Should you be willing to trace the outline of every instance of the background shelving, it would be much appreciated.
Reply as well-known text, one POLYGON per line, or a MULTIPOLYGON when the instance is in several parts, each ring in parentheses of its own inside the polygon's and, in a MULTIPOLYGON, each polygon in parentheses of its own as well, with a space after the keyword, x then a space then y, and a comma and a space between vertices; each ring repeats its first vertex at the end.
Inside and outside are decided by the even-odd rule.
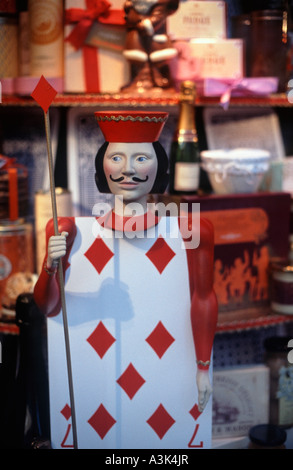
MULTIPOLYGON (((179 96, 177 92, 152 97, 118 94, 57 94, 51 106, 66 107, 81 106, 95 106, 97 105, 105 107, 109 106, 114 107, 121 107, 148 106, 152 107, 177 106, 179 101, 179 96)), ((231 97, 230 106, 253 106, 276 107, 293 107, 293 100, 290 102, 286 93, 279 93, 265 97, 261 96, 239 97, 231 97)), ((2 96, 2 101, 1 106, 37 106, 36 102, 31 97, 23 97, 10 95, 2 96)), ((210 97, 198 96, 195 103, 196 106, 219 106, 220 97, 210 97)))

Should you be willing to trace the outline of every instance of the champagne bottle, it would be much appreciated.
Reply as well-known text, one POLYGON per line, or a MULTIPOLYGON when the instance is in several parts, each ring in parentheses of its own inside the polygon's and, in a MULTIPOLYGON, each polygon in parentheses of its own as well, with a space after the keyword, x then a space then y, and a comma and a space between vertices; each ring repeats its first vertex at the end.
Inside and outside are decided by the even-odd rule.
POLYGON ((196 88, 194 82, 190 81, 184 81, 181 85, 180 93, 179 112, 178 126, 171 146, 170 161, 170 181, 169 190, 170 194, 193 194, 197 192, 199 186, 200 164, 200 158, 198 144, 198 139, 195 120, 195 112, 194 105, 196 93, 196 88))

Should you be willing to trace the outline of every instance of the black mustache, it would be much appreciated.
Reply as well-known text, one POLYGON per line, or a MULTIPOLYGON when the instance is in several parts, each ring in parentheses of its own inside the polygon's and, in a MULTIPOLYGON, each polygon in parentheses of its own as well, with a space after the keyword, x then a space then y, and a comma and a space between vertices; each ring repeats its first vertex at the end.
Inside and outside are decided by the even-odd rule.
MULTIPOLYGON (((145 182, 149 179, 148 174, 144 180, 137 177, 132 177, 132 181, 137 182, 145 182)), ((114 182, 122 182, 125 178, 126 177, 122 176, 116 179, 113 178, 111 174, 110 176, 110 179, 114 182)))

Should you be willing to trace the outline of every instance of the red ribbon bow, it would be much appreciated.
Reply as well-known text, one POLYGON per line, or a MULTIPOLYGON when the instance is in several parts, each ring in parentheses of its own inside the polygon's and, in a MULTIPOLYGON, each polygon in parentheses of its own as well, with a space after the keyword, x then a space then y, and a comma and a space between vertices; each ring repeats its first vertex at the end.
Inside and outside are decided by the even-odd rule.
POLYGON ((86 39, 93 24, 97 20, 101 23, 110 25, 125 25, 123 10, 111 10, 110 8, 111 4, 106 0, 85 0, 86 9, 72 8, 65 11, 65 22, 68 24, 75 24, 66 40, 77 50, 82 48, 84 76, 85 82, 85 88, 88 93, 93 93, 100 92, 99 79, 99 67, 97 53, 98 49, 86 44, 86 39))
POLYGON ((72 8, 65 11, 65 20, 66 24, 77 23, 67 38, 66 38, 76 50, 80 49, 84 44, 90 30, 94 21, 97 20, 102 23, 107 24, 124 25, 125 22, 122 10, 110 10, 111 4, 106 0, 86 0, 86 9, 72 8))

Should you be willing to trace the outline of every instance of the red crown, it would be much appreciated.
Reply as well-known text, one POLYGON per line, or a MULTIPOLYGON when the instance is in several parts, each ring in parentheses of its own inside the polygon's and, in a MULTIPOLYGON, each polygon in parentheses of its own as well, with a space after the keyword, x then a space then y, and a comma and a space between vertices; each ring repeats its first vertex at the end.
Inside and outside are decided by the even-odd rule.
POLYGON ((95 112, 95 114, 97 121, 106 141, 111 142, 131 142, 135 143, 142 142, 154 142, 158 140, 164 125, 168 117, 168 113, 164 112, 128 111, 103 111, 99 112, 95 112))

